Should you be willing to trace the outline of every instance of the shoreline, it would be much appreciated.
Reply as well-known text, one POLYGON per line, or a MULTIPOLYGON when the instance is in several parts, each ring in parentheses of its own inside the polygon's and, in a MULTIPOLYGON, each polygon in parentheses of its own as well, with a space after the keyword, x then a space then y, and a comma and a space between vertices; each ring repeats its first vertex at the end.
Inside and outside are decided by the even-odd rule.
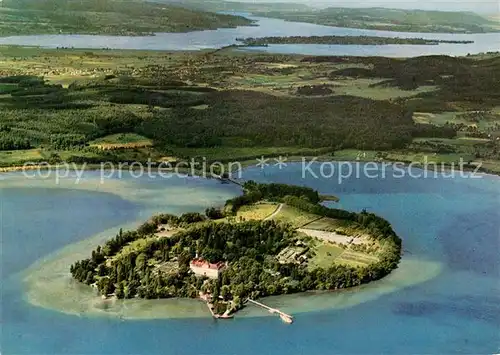
MULTIPOLYGON (((68 268, 74 260, 87 256, 89 249, 109 239, 121 227, 129 228, 141 223, 137 220, 110 229, 55 250, 43 258, 36 261, 28 268, 20 272, 23 285, 23 299, 36 306, 78 316, 102 316, 126 319, 177 318, 205 318, 209 316, 204 303, 197 300, 174 298, 176 299, 146 300, 142 299, 122 300, 102 300, 91 287, 84 287, 74 282, 69 273, 68 268)), ((371 282, 357 287, 333 291, 311 291, 289 295, 267 297, 263 299, 265 303, 293 314, 323 310, 348 308, 378 298, 385 294, 429 280, 437 276, 442 267, 440 262, 422 260, 407 254, 402 260, 399 267, 381 280, 371 282), (413 277, 419 269, 419 278, 413 277)), ((237 315, 242 317, 271 316, 266 312, 255 311, 253 307, 240 310, 237 315)), ((122 193, 118 193, 121 198, 130 199, 122 193)))
MULTIPOLYGON (((333 159, 336 157, 309 157, 307 156, 302 158, 298 157, 294 157, 288 158, 287 163, 308 163, 313 161, 319 163, 330 162, 341 163, 341 162, 358 164, 374 163, 380 165, 389 163, 391 166, 397 163, 402 163, 408 169, 413 163, 413 168, 424 170, 424 164, 419 162, 397 161, 384 159, 379 161, 371 160, 351 160, 333 159), (305 161, 301 160, 305 158, 305 161)), ((485 175, 495 177, 500 177, 500 171, 497 172, 483 169, 480 169, 476 172, 485 175)), ((241 162, 240 162, 243 168, 256 167, 254 160, 246 160, 241 162)), ((438 173, 442 173, 450 171, 451 164, 445 163, 436 163, 437 166, 441 165, 449 169, 443 170, 437 170, 438 173)), ((464 164, 464 171, 470 172, 474 172, 474 168, 468 168, 466 164, 464 164)), ((434 169, 429 171, 435 171, 434 169)))
POLYGON ((386 37, 364 36, 334 35, 325 35, 321 36, 315 35, 313 36, 271 36, 238 38, 235 40, 242 44, 240 47, 267 47, 270 45, 295 44, 333 45, 384 45, 428 45, 451 44, 474 44, 473 40, 450 40, 428 39, 420 37, 405 38, 399 37, 386 37))
MULTIPOLYGON (((107 317, 125 319, 205 319, 213 316, 207 311, 206 304, 199 299, 180 298, 158 299, 130 299, 126 300, 102 299, 91 286, 81 285, 73 280, 67 269, 70 263, 87 254, 88 249, 96 246, 108 239, 120 225, 109 230, 64 247, 37 261, 17 275, 21 275, 23 286, 23 299, 35 306, 81 317, 107 317)), ((399 267, 382 279, 358 286, 344 289, 325 291, 314 290, 287 295, 264 297, 262 301, 272 306, 294 314, 314 312, 324 310, 345 309, 376 299, 382 296, 429 280, 439 275, 443 266, 440 262, 421 260, 412 256, 406 256, 401 261, 399 267)), ((238 318, 274 316, 255 307, 245 307, 238 311, 238 318)), ((120 226, 122 227, 134 226, 138 221, 120 226)))
MULTIPOLYGON (((116 170, 112 167, 103 166, 94 163, 87 164, 64 163, 51 165, 50 164, 21 166, 17 165, 4 167, 0 167, 0 175, 14 172, 35 171, 60 170, 60 168, 69 168, 74 171, 119 171, 123 172, 124 170, 116 170)), ((426 164, 419 162, 390 160, 386 159, 377 160, 351 160, 335 159, 335 156, 330 157, 322 156, 307 156, 299 157, 295 156, 287 157, 286 163, 302 163, 319 162, 317 163, 332 162, 341 163, 341 162, 358 164, 374 163, 378 165, 387 164, 393 165, 398 163, 402 164, 408 169, 410 165, 414 168, 425 170, 426 164)), ((183 168, 164 168, 151 166, 150 169, 154 172, 161 172, 198 177, 209 178, 221 178, 221 175, 210 175, 210 172, 199 169, 183 168)), ((481 165, 477 166, 472 166, 468 164, 462 164, 463 171, 484 174, 482 175, 500 176, 500 171, 497 172, 489 169, 482 168, 481 165)), ((441 170, 427 169, 430 171, 435 171, 438 173, 444 173, 450 171, 450 168, 455 168, 459 163, 434 162, 429 162, 427 167, 433 166, 446 168, 441 170)), ((243 170, 247 168, 257 166, 255 159, 260 157, 253 159, 243 160, 239 162, 243 170)), ((141 170, 141 167, 136 167, 129 165, 123 165, 126 171, 136 171, 141 170)), ((233 166, 232 172, 239 171, 233 166)), ((209 160, 206 165, 210 164, 209 160)), ((156 164, 161 164, 157 161, 156 164)), ((147 163, 142 164, 147 166, 147 163)))

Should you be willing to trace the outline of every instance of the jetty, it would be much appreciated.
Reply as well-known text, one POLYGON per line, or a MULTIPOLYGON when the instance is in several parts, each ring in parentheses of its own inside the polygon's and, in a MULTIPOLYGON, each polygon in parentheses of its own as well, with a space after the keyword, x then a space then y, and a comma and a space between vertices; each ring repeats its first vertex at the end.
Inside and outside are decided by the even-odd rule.
POLYGON ((293 316, 285 313, 281 311, 278 309, 272 308, 264 304, 249 298, 248 297, 247 301, 252 303, 263 308, 267 310, 271 313, 274 314, 278 314, 282 321, 288 324, 294 323, 293 322, 293 316))
POLYGON ((240 182, 230 177, 220 176, 216 176, 215 178, 223 183, 231 183, 237 185, 241 187, 243 187, 243 184, 240 182))
POLYGON ((206 295, 200 292, 200 299, 205 302, 211 314, 214 319, 229 319, 233 318, 233 315, 229 309, 225 311, 225 313, 221 315, 215 313, 214 310, 214 306, 206 295))

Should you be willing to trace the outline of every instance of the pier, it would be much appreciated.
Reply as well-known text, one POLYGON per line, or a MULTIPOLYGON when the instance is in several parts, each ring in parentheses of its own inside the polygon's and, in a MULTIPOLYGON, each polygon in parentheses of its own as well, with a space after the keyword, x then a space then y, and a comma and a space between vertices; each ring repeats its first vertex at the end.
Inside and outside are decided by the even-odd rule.
POLYGON ((243 187, 243 184, 240 182, 230 177, 216 176, 215 178, 223 183, 231 183, 237 185, 241 187, 243 187))
POLYGON ((233 315, 229 309, 223 314, 221 315, 215 313, 213 307, 213 305, 207 296, 206 294, 200 293, 200 299, 205 302, 211 314, 214 319, 229 319, 233 318, 233 315))
POLYGON ((256 301, 249 298, 246 300, 267 310, 271 313, 274 314, 278 314, 282 321, 288 324, 294 323, 293 322, 293 316, 285 313, 281 311, 278 309, 272 308, 266 305, 256 301))

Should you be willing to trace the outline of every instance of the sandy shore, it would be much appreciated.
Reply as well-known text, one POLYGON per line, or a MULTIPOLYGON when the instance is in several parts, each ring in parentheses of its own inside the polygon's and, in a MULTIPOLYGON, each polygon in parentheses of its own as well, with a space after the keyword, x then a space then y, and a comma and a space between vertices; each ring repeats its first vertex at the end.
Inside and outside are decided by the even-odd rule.
MULTIPOLYGON (((68 246, 35 264, 23 273, 27 291, 25 297, 27 301, 37 306, 79 316, 100 316, 127 319, 197 318, 207 318, 211 316, 204 303, 199 300, 189 299, 168 299, 152 300, 136 299, 130 300, 102 299, 93 288, 74 281, 69 273, 69 265, 80 258, 88 257, 89 250, 101 243, 117 230, 110 230, 88 239, 68 246)), ((268 305, 293 314, 331 309, 342 309, 373 300, 387 294, 431 279, 439 274, 442 266, 438 263, 420 260, 410 256, 403 259, 399 267, 384 279, 355 288, 329 292, 314 292, 265 298, 262 300, 268 305)), ((273 316, 257 307, 247 307, 237 313, 237 317, 273 316)))
POLYGON ((32 170, 45 169, 52 167, 50 166, 33 165, 29 165, 27 166, 16 166, 4 167, 0 167, 0 173, 12 172, 32 170))

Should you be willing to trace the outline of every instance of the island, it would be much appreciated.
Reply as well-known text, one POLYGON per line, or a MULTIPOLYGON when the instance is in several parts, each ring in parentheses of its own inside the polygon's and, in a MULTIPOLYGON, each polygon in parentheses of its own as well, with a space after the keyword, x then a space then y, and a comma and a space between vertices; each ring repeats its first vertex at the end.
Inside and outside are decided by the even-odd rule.
POLYGON ((0 15, 2 19, 0 26, 0 36, 52 34, 82 34, 105 35, 138 36, 153 35, 159 32, 185 32, 250 25, 252 21, 243 17, 202 11, 175 6, 171 4, 130 0, 2 0, 0 10, 0 15))
MULTIPOLYGON (((267 307, 255 299, 267 296, 289 294, 317 290, 337 290, 361 285, 384 277, 397 267, 400 260, 402 242, 386 220, 364 210, 358 213, 327 207, 320 202, 326 198, 311 188, 273 183, 265 184, 248 181, 243 184, 243 194, 227 201, 222 208, 210 207, 203 214, 192 212, 179 216, 164 214, 154 216, 134 231, 123 231, 91 252, 89 258, 78 261, 70 267, 71 274, 78 281, 95 287, 102 297, 158 299, 156 298, 198 298, 206 302, 214 318, 230 318, 249 301, 267 307)), ((277 310, 268 309, 279 314, 285 322, 291 322, 291 317, 277 310)))
POLYGON ((237 38, 237 41, 241 42, 246 46, 266 46, 270 44, 315 44, 338 45, 386 45, 395 44, 399 45, 403 44, 408 45, 428 45, 451 44, 471 44, 475 41, 443 40, 416 38, 410 38, 367 36, 302 36, 276 37, 246 38, 237 38))

